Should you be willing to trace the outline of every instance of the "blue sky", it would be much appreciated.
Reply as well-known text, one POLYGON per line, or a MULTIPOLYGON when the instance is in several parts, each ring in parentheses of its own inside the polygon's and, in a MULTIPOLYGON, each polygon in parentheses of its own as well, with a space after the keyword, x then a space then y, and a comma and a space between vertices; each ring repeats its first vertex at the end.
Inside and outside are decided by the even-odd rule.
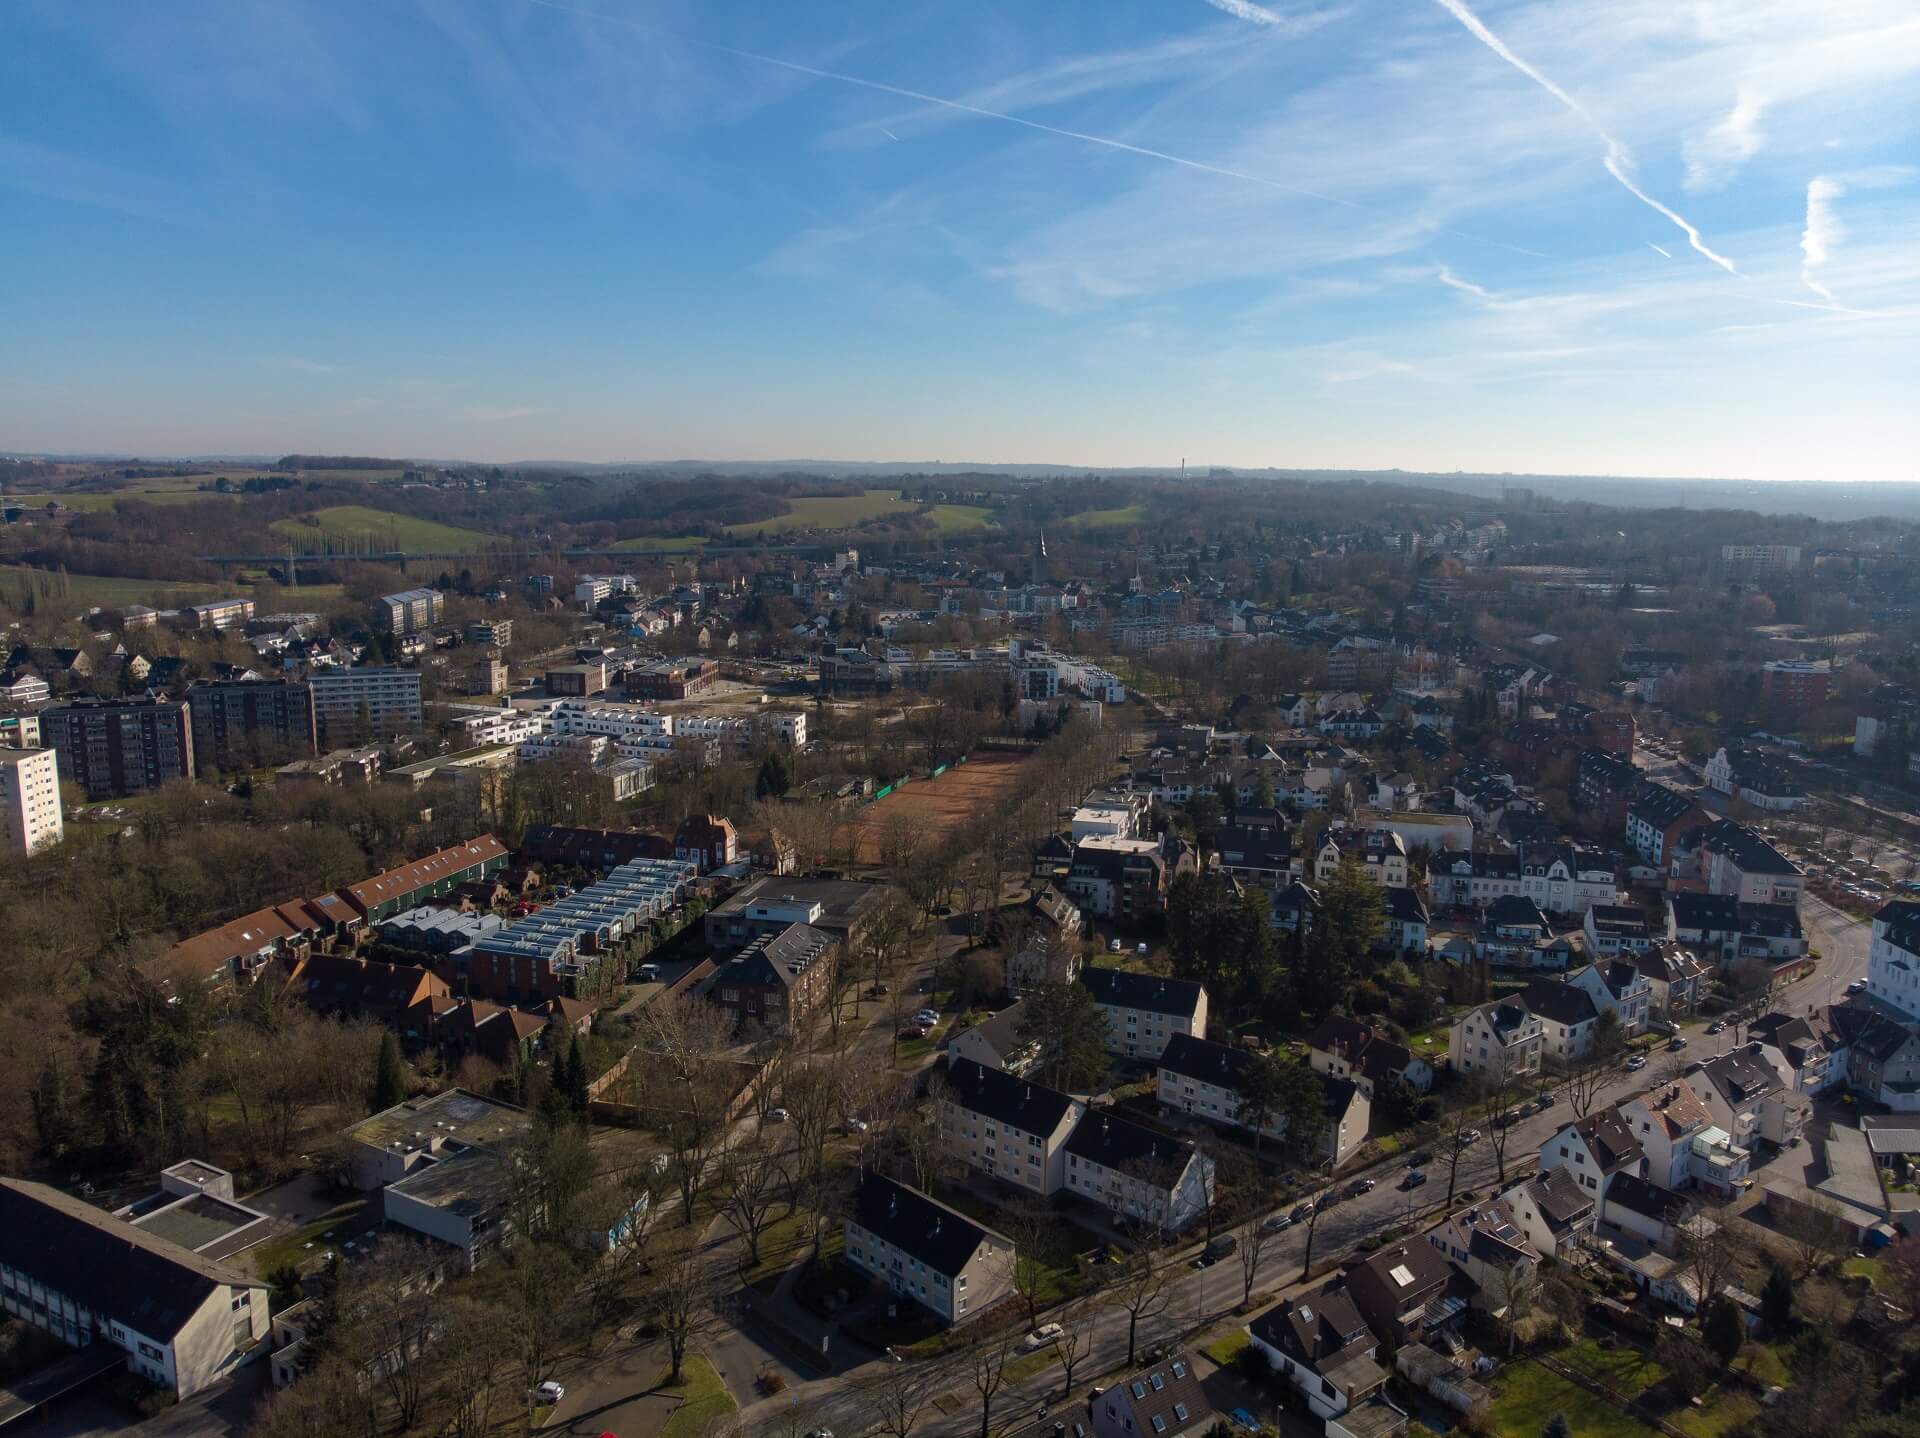
POLYGON ((1380 467, 1920 480, 1920 14, 1908 0, 1105 0, 825 5, 623 0, 9 0, 0 15, 0 449, 165 453, 323 451, 485 458, 817 458, 1380 467))

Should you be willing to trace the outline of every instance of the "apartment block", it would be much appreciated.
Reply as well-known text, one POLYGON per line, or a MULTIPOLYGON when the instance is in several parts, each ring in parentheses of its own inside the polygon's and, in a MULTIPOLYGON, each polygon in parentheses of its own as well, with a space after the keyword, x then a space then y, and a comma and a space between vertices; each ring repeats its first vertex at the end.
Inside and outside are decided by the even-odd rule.
POLYGON ((57 756, 52 750, 0 748, 0 851, 27 856, 58 843, 65 835, 60 797, 57 756))
POLYGON ((306 680, 311 689, 320 743, 329 747, 344 746, 362 739, 390 735, 419 727, 423 721, 420 672, 416 670, 397 667, 369 666, 344 669, 316 670, 306 680))
POLYGON ((186 695, 192 727, 196 760, 201 767, 229 770, 251 768, 266 763, 277 764, 315 755, 317 726, 312 691, 305 682, 279 680, 240 680, 194 684, 186 695))
POLYGON ((191 779, 196 772, 191 726, 185 700, 145 699, 78 699, 40 711, 43 738, 59 756, 60 776, 79 784, 91 799, 113 798, 156 790, 169 782, 191 779))
POLYGON ((374 622, 388 632, 397 635, 410 634, 430 627, 442 618, 444 611, 444 596, 438 591, 428 588, 418 588, 380 596, 372 606, 374 622))

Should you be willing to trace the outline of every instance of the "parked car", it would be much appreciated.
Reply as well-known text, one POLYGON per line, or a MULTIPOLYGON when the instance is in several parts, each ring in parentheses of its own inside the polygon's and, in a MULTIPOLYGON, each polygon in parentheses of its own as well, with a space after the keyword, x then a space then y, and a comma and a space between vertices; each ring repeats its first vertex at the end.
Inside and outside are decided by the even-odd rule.
POLYGON ((1709 1025, 1706 1031, 1710 1036, 1721 1034, 1727 1029, 1728 1025, 1727 1020, 1721 1019, 1709 1025))
POLYGON ((1457 1135, 1456 1142, 1459 1147, 1466 1147, 1478 1141, 1481 1137, 1480 1130, 1468 1128, 1457 1135))
POLYGON ((1675 1035, 1666 1046, 1667 1050, 1676 1052, 1685 1049, 1688 1045, 1688 1041, 1684 1035, 1675 1035))
POLYGON ((914 1023, 901 1028, 898 1037, 902 1039, 924 1039, 930 1036, 932 1026, 925 1024, 914 1023))
POLYGON ((1357 1179, 1347 1188, 1346 1193, 1348 1197, 1356 1197, 1372 1191, 1377 1185, 1377 1181, 1371 1177, 1357 1179))
POLYGON ((1413 1168, 1418 1168, 1431 1162, 1433 1157, 1431 1150, 1422 1147, 1408 1157, 1408 1167, 1413 1168))
POLYGON ((1315 1210, 1315 1204, 1311 1200, 1297 1205, 1291 1212, 1289 1216, 1289 1222, 1301 1222, 1312 1216, 1315 1210))
POLYGON ((1061 1323, 1049 1322, 1028 1333, 1022 1341, 1023 1348, 1032 1351, 1056 1342, 1065 1334, 1061 1323))
POLYGON ((768 1111, 765 1117, 765 1122, 773 1124, 779 1124, 787 1122, 790 1116, 787 1110, 779 1106, 768 1111))
POLYGON ((1556 1096, 1550 1092, 1542 1092, 1536 1100, 1536 1108, 1543 1111, 1554 1106, 1556 1102, 1556 1096))
POLYGON ((1108 948, 1109 953, 1116 954, 1123 952, 1124 946, 1121 940, 1117 939, 1110 940, 1108 948))
POLYGON ((938 1012, 930 1008, 923 1008, 915 1012, 912 1018, 915 1023, 931 1025, 937 1022, 939 1018, 938 1012))
POLYGON ((866 1120, 856 1117, 850 1117, 844 1121, 843 1130, 849 1134, 864 1133, 870 1130, 870 1125, 866 1120))
POLYGON ((890 987, 884 983, 876 983, 869 988, 867 992, 868 997, 884 997, 890 993, 890 987))
POLYGON ((1627 1071, 1636 1072, 1647 1067, 1648 1059, 1642 1054, 1634 1054, 1627 1059, 1624 1066, 1627 1071))
POLYGON ((1139 956, 1144 957, 1148 956, 1151 952, 1149 943, 1141 942, 1136 946, 1136 952, 1139 956))
POLYGON ((639 966, 635 973, 635 979, 639 982, 647 983, 659 981, 660 973, 658 964, 647 963, 639 966))
POLYGON ((1423 1185, 1428 1181, 1428 1175, 1421 1169, 1410 1169, 1404 1175, 1399 1186, 1402 1190, 1410 1190, 1423 1185))
POLYGON ((1868 982, 1864 979, 1856 979, 1848 984, 1845 989, 1846 995, 1851 996, 1864 991, 1868 982))
POLYGON ((566 1390, 562 1384, 552 1380, 548 1380, 537 1386, 536 1393, 537 1401, 543 1404, 557 1404, 564 1398, 566 1390))
POLYGON ((1277 1214, 1264 1221, 1262 1225, 1262 1230, 1267 1233, 1276 1233, 1282 1231, 1291 1226, 1294 1221, 1290 1214, 1277 1214))
POLYGON ((1249 1432, 1258 1432, 1260 1426, 1257 1419, 1244 1406, 1232 1410, 1228 1417, 1234 1426, 1249 1432))
POLYGON ((1230 1255, 1237 1250, 1237 1237, 1232 1234, 1218 1235, 1206 1245, 1203 1256, 1209 1256, 1215 1261, 1230 1255))

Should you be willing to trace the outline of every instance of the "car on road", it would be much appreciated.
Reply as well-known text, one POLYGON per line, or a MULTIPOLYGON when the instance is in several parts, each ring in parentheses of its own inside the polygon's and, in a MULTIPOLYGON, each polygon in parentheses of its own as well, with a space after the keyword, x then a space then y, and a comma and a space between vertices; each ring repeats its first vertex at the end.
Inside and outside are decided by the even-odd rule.
POLYGON ((1377 1180, 1369 1177, 1356 1179, 1347 1189, 1345 1194, 1349 1197, 1357 1197, 1372 1191, 1377 1185, 1377 1180))
POLYGON ((1307 1201, 1296 1206, 1288 1216, 1290 1222, 1301 1222, 1311 1217, 1316 1209, 1313 1201, 1307 1201))
POLYGON ((912 1016, 913 1022, 927 1025, 931 1025, 937 1022, 939 1018, 938 1012, 930 1008, 921 1008, 912 1016))
POLYGON ((1409 1155, 1408 1162, 1408 1168, 1418 1168, 1431 1162, 1433 1157, 1431 1150, 1422 1148, 1409 1155))
POLYGON ((1538 1097, 1535 1105, 1536 1109, 1543 1111, 1554 1106, 1556 1102, 1556 1096, 1550 1092, 1543 1092, 1538 1097))
POLYGON ((1469 1128, 1458 1134, 1456 1138, 1456 1144, 1463 1148, 1471 1145, 1481 1139, 1481 1133, 1476 1129, 1469 1128))
POLYGON ((869 1131, 870 1125, 867 1121, 858 1117, 850 1117, 844 1121, 843 1126, 844 1131, 850 1134, 864 1133, 869 1131))
POLYGON ((787 1122, 790 1115, 784 1108, 776 1107, 768 1111, 765 1117, 765 1122, 773 1124, 779 1124, 787 1122))
POLYGON ((1856 979, 1848 984, 1845 989, 1846 995, 1851 996, 1864 991, 1868 982, 1864 979, 1856 979))
POLYGON ((1636 1072, 1647 1067, 1648 1059, 1642 1054, 1634 1054, 1627 1059, 1624 1066, 1627 1071, 1636 1072))
POLYGON ((649 983, 659 981, 660 972, 657 964, 647 963, 639 966, 635 972, 635 978, 637 982, 649 983))
POLYGON ((889 986, 884 983, 876 983, 867 990, 867 996, 876 998, 888 995, 891 991, 889 986))
POLYGON ((1402 1190, 1410 1190, 1425 1184, 1428 1180, 1428 1175, 1421 1169, 1410 1169, 1404 1175, 1399 1186, 1402 1190))
POLYGON ((900 1030, 898 1037, 903 1040, 925 1039, 930 1035, 931 1029, 930 1025, 918 1023, 911 1023, 900 1030))
POLYGON ((1124 946, 1120 939, 1114 939, 1109 942, 1108 953, 1117 954, 1123 952, 1124 946))
POLYGON ((1291 1226, 1295 1220, 1288 1214, 1277 1214, 1265 1220, 1262 1225, 1262 1231, 1270 1234, 1280 1232, 1291 1226))
POLYGON ((1678 1052, 1688 1047, 1688 1041, 1684 1035, 1675 1035, 1666 1045, 1667 1051, 1678 1052))
POLYGON ((1055 1321, 1042 1325, 1026 1335, 1021 1346, 1030 1352, 1057 1342, 1064 1334, 1063 1326, 1055 1321))
POLYGON ((1720 1019, 1709 1025, 1706 1031, 1709 1036, 1714 1036, 1725 1032, 1728 1027, 1728 1022, 1724 1019, 1720 1019))
POLYGON ((1522 1116, 1517 1110, 1508 1110, 1500 1113, 1493 1119, 1493 1127, 1503 1130, 1520 1121, 1522 1116))
POLYGON ((1258 1432, 1259 1426, 1258 1420, 1244 1406, 1232 1410, 1228 1416, 1234 1426, 1250 1432, 1258 1432))
POLYGON ((550 1405, 559 1403, 565 1396, 565 1387, 552 1379, 539 1384, 534 1392, 538 1403, 550 1405))

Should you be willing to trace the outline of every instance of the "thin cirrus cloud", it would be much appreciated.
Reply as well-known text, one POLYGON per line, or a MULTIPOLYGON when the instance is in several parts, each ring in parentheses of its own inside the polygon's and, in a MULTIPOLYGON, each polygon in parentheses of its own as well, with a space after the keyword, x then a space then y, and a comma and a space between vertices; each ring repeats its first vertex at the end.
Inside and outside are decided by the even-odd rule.
POLYGON ((1574 97, 1506 45, 1462 0, 1435 0, 1488 49, 1546 91, 1580 119, 1602 140, 1606 150, 1603 166, 1634 197, 1670 221, 1685 234, 1692 249, 1731 274, 1738 272, 1733 262, 1708 247, 1695 226, 1644 190, 1634 177, 1634 163, 1631 152, 1574 97))
POLYGON ((1830 304, 1837 304, 1834 293, 1816 276, 1828 263, 1834 249, 1845 236, 1846 231, 1835 210, 1833 202, 1846 194, 1845 186, 1831 177, 1819 176, 1809 182, 1806 194, 1805 219, 1800 242, 1802 254, 1801 277, 1805 286, 1830 304))
POLYGON ((1689 141, 1684 150, 1687 168, 1685 184, 1688 191, 1702 191, 1722 187, 1741 168, 1759 152, 1766 140, 1762 125, 1768 102, 1753 85, 1739 86, 1734 104, 1727 114, 1704 134, 1689 141))

